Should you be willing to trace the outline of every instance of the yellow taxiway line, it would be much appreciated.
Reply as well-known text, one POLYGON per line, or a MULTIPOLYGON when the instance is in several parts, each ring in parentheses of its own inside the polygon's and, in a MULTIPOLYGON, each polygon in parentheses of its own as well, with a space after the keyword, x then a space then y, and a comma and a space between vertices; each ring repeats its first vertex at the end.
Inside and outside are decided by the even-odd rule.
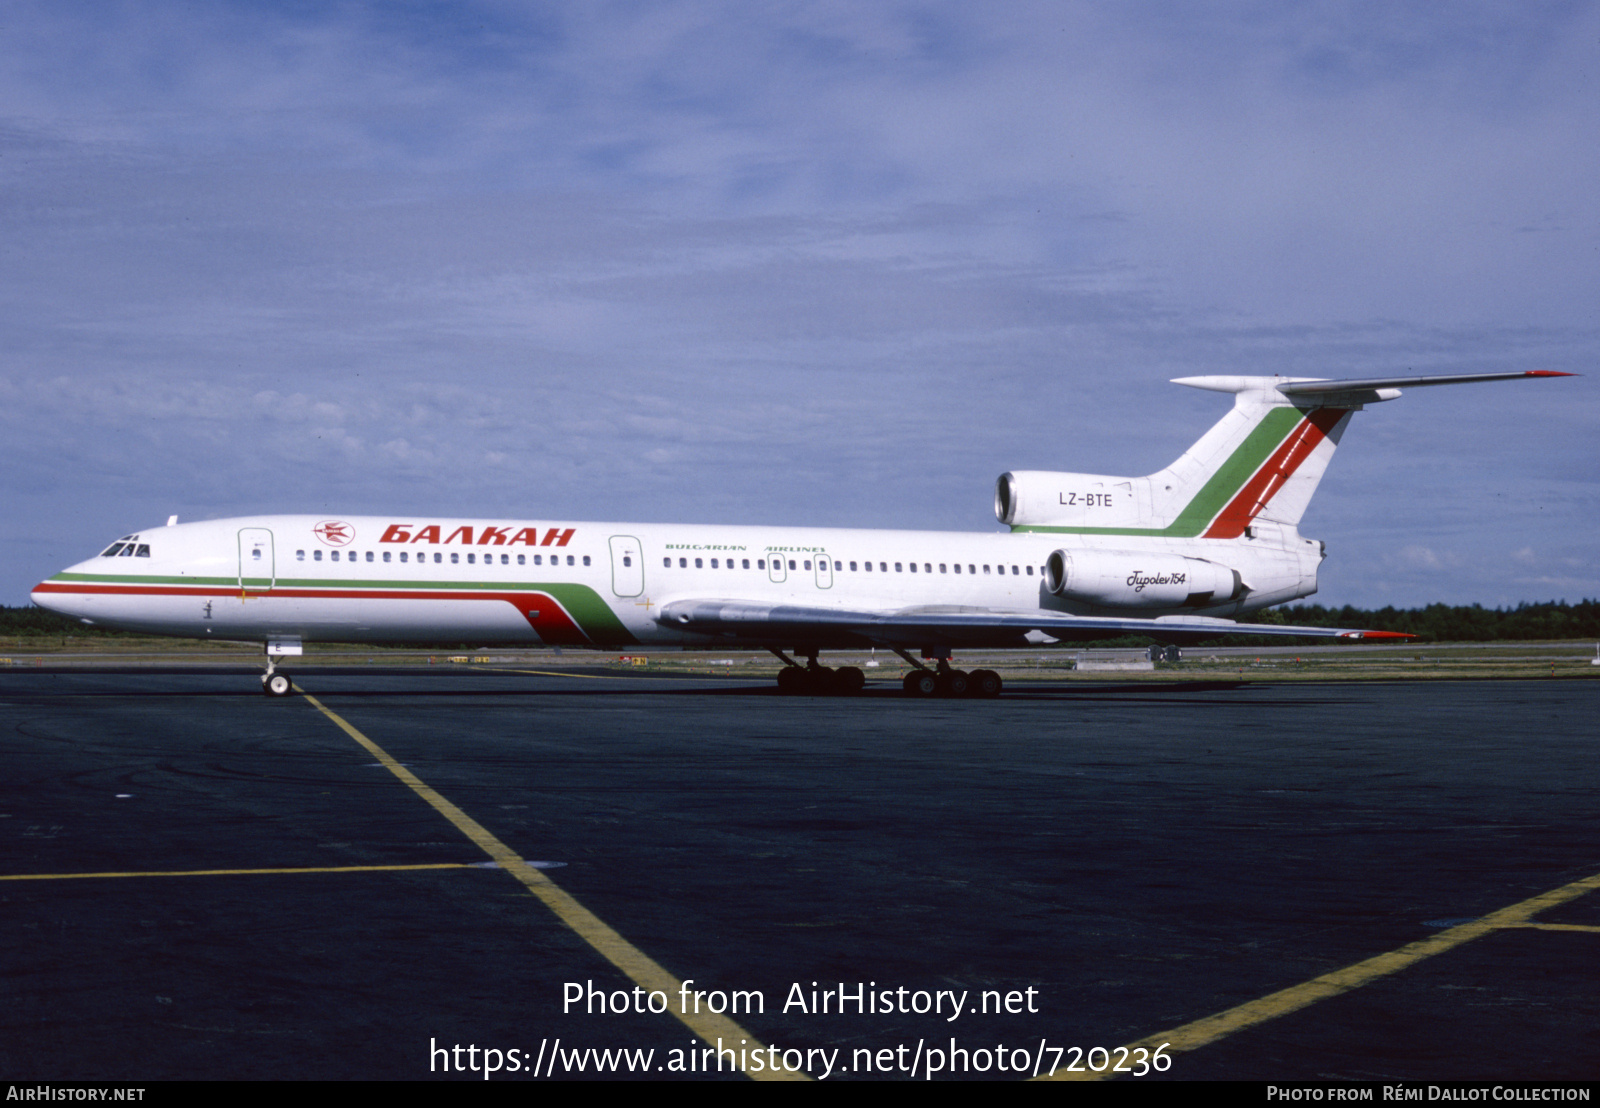
MULTIPOLYGON (((766 1046, 728 1017, 707 1012, 672 1010, 670 999, 681 994, 682 982, 615 931, 539 871, 527 866, 521 856, 431 787, 339 715, 302 690, 296 691, 363 747, 521 883, 571 929, 646 992, 660 991, 669 998, 669 1010, 705 1044, 739 1042, 752 1056, 766 1052, 766 1046)), ((806 1074, 765 1069, 746 1071, 746 1075, 758 1080, 809 1080, 806 1074)))
POLYGON ((0 881, 51 880, 99 878, 267 875, 432 870, 479 868, 481 863, 434 863, 430 864, 395 864, 360 866, 248 868, 165 871, 141 871, 0 875, 0 881))
MULTIPOLYGON (((1598 927, 1534 923, 1530 917, 1600 888, 1600 873, 1568 884, 1397 949, 1354 964, 1213 1015, 1127 1044, 1127 1058, 1142 1050, 1146 1058, 1160 1048, 1169 1056, 1198 1049, 1246 1028, 1284 1016, 1322 1000, 1346 993, 1492 932, 1513 928, 1598 931, 1598 927)), ((1060 1071, 1037 1080, 1098 1080, 1119 1076, 1115 1071, 1060 1071)))

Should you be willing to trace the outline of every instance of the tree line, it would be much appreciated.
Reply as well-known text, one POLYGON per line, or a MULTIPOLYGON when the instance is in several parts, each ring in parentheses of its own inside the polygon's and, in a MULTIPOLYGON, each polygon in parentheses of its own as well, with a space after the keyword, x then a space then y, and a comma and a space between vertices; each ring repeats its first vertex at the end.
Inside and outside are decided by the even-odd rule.
POLYGON ((1280 622, 1297 625, 1392 631, 1415 635, 1421 642, 1469 642, 1503 640, 1547 640, 1600 638, 1600 601, 1588 599, 1573 604, 1563 601, 1521 603, 1511 608, 1486 609, 1480 605, 1460 606, 1437 604, 1415 609, 1384 608, 1374 611, 1347 606, 1335 609, 1316 604, 1298 605, 1263 612, 1256 622, 1280 622))

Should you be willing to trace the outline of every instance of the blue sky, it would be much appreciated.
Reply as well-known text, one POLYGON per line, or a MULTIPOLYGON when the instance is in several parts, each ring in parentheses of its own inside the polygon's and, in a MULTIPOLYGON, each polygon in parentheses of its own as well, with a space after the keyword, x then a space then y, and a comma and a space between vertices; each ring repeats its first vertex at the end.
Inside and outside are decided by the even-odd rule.
POLYGON ((165 521, 287 511, 994 530, 992 482, 1009 468, 1144 474, 1167 464, 1223 412, 1227 399, 1165 383, 1208 372, 1330 376, 1552 369, 1585 378, 1417 391, 1357 416, 1301 529, 1329 544, 1318 601, 1375 606, 1600 597, 1600 400, 1600 8, 1591 3, 1468 3, 1433 10, 1379 3, 1007 4, 997 13, 958 3, 39 3, 11 0, 0 17, 0 450, 4 465, 0 603, 24 604, 31 584, 123 533, 165 521))

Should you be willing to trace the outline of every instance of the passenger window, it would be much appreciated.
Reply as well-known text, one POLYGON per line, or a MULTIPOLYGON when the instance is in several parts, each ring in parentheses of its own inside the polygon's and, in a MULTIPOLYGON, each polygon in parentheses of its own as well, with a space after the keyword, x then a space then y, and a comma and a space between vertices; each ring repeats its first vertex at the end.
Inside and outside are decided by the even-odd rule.
POLYGON ((625 553, 622 558, 624 567, 631 567, 631 556, 625 553))
POLYGON ((399 555, 399 560, 403 563, 407 563, 409 559, 408 556, 408 552, 401 551, 399 555))
POLYGON ((748 558, 742 560, 742 568, 748 570, 750 567, 750 562, 748 558))
POLYGON ((296 561, 305 561, 305 554, 304 550, 296 550, 296 561))
POLYGON ((695 558, 695 568, 699 569, 704 568, 703 559, 699 558, 695 558))
POLYGON ((710 561, 710 568, 719 568, 717 558, 711 558, 710 561))
POLYGON ((671 568, 671 557, 664 557, 663 562, 664 568, 671 568))
POLYGON ((986 564, 983 567, 983 574, 987 575, 991 573, 991 569, 990 565, 986 564))
POLYGON ((313 561, 318 562, 322 560, 322 550, 313 550, 313 561))
POLYGON ((679 568, 687 568, 687 558, 683 557, 679 557, 679 568))
POLYGON ((438 552, 434 552, 432 557, 435 564, 442 563, 443 557, 442 553, 438 552))
POLYGON ((914 563, 910 563, 910 572, 914 573, 918 572, 918 566, 914 563))
POLYGON ((849 564, 849 569, 853 572, 857 571, 857 563, 852 560, 849 564))
POLYGON ((517 554, 517 565, 522 566, 526 565, 526 556, 523 554, 517 554))
POLYGON ((542 555, 536 554, 533 557, 533 564, 536 566, 542 565, 542 555))
POLYGON ((796 570, 796 564, 795 560, 791 559, 788 562, 788 570, 796 570))
POLYGON ((896 562, 898 563, 894 563, 896 573, 902 572, 902 563, 896 562))
POLYGON ((391 552, 385 551, 382 556, 383 562, 387 563, 391 561, 391 552))
POLYGON ((567 555, 567 565, 571 566, 575 564, 573 555, 567 555))
POLYGON ((804 560, 804 569, 808 571, 812 570, 812 562, 809 560, 804 560))
POLYGON ((969 563, 968 570, 969 574, 976 574, 976 566, 969 563))
POLYGON ((943 574, 947 573, 946 564, 942 563, 939 566, 939 573, 943 574))
POLYGON ((582 559, 582 564, 585 566, 591 566, 591 556, 585 555, 582 559))
POLYGON ((470 551, 467 555, 467 564, 476 564, 475 559, 475 553, 470 553, 470 551))
POLYGON ((458 552, 451 552, 450 557, 451 564, 459 564, 460 556, 458 552))
POLYGON ((1026 566, 1026 571, 1027 575, 1032 576, 1033 574, 1033 565, 1026 566))
POLYGON ((365 552, 365 561, 369 563, 374 562, 374 552, 370 551, 365 552))

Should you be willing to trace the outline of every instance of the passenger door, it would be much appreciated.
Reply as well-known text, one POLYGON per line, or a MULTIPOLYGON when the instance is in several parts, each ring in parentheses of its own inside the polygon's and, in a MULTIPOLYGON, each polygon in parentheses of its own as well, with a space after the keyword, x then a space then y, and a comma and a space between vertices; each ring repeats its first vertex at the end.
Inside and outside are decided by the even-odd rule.
POLYGON ((630 536, 614 536, 609 539, 612 567, 612 586, 614 594, 619 597, 636 597, 644 592, 644 568, 641 542, 637 538, 630 536))
POLYGON ((238 533, 238 578, 241 594, 251 591, 260 592, 270 591, 275 586, 275 557, 273 533, 265 528, 241 528, 238 533))

